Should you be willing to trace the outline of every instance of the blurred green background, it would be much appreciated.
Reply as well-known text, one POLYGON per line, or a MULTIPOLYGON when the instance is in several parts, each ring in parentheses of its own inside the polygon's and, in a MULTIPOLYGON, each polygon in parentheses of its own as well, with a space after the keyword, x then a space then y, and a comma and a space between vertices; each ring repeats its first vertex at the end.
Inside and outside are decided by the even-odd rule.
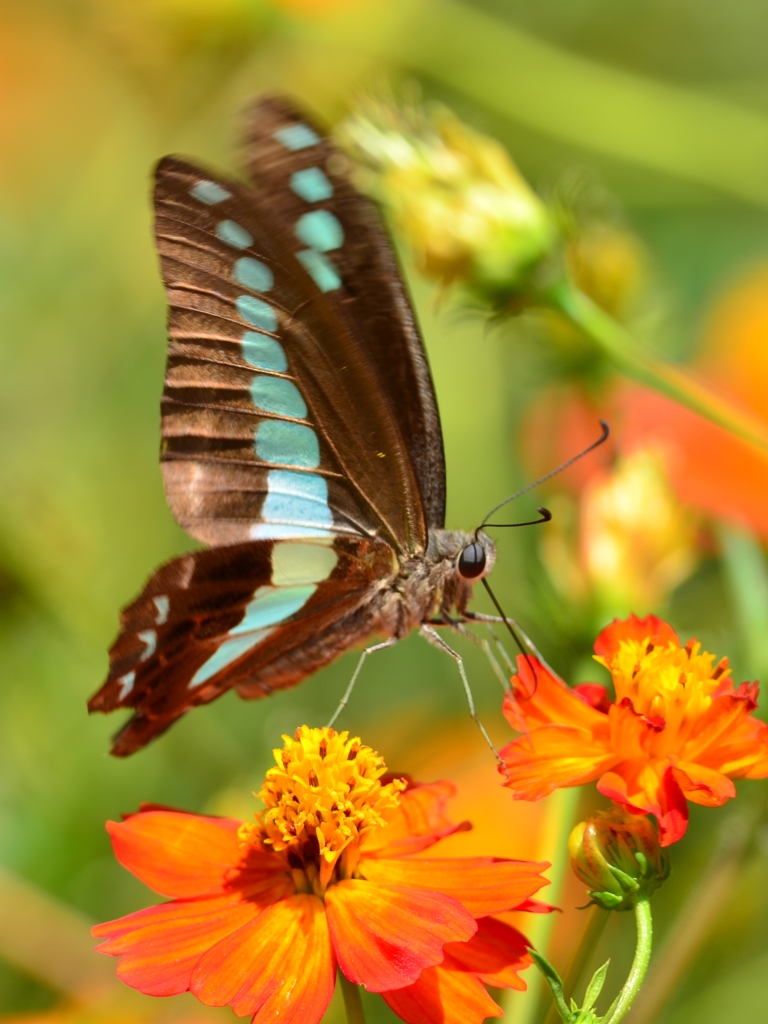
MULTIPOLYGON (((87 718, 84 702, 102 681, 120 607, 133 597, 156 564, 192 547, 166 509, 158 467, 159 405, 165 356, 163 295, 150 233, 149 178, 152 163, 167 152, 185 153, 224 169, 236 168, 239 116, 246 99, 263 90, 285 92, 331 123, 344 116, 358 91, 408 79, 507 146, 529 180, 544 190, 574 166, 614 194, 650 255, 664 315, 660 334, 678 357, 693 356, 710 305, 741 275, 768 258, 768 6, 753 0, 537 0, 352 0, 348 2, 228 0, 6 0, 0 8, 0 276, 3 360, 0 389, 0 864, 93 919, 104 920, 146 905, 150 894, 114 862, 102 823, 149 800, 209 812, 239 807, 258 782, 282 731, 327 720, 352 671, 352 654, 299 688, 261 703, 242 704, 232 694, 182 721, 155 745, 125 762, 105 756, 117 719, 87 718)), ((531 476, 518 454, 519 423, 554 371, 514 325, 490 329, 477 317, 452 314, 409 266, 405 267, 425 336, 444 424, 449 480, 448 526, 472 528, 497 501, 531 476)), ((718 864, 731 870, 705 936, 678 973, 661 1022, 762 1022, 768 1002, 768 833, 750 822, 766 802, 765 784, 747 783, 733 809, 693 810, 691 830, 675 854, 675 875, 655 899, 662 942, 704 871, 719 885, 718 864)), ((342 725, 359 733, 398 769, 422 768, 429 750, 466 731, 463 693, 452 663, 413 637, 369 662, 342 725)), ((732 655, 737 679, 768 672, 763 637, 768 600, 761 549, 751 537, 739 533, 725 559, 716 545, 669 601, 668 617, 685 636, 695 633, 710 651, 732 655)), ((567 679, 582 674, 590 636, 552 613, 553 599, 531 534, 502 536, 494 583, 500 597, 567 679)), ((13 955, 13 933, 24 925, 6 915, 0 965, 0 1013, 38 1012, 59 1003, 43 963, 34 971, 13 955)), ((478 651, 463 644, 483 719, 499 743, 509 738, 501 717, 498 685, 478 651)), ((581 892, 567 889, 552 955, 562 967, 578 927, 581 892)), ((615 985, 631 954, 631 921, 616 920, 604 941, 615 956, 615 985)), ((537 1020, 534 994, 511 996, 509 1020, 537 1020)), ((500 788, 493 802, 500 829, 519 812, 500 788)), ((468 758, 490 758, 478 735, 462 739, 468 758)), ((562 862, 562 846, 545 852, 562 862)))

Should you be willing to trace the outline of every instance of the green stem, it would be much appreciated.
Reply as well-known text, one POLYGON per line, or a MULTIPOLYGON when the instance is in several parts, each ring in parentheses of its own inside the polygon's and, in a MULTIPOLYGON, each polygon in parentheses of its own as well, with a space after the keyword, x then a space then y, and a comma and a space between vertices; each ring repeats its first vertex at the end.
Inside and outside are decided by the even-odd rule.
POLYGON ((349 981, 340 969, 339 971, 339 979, 344 1001, 347 1024, 365 1024, 365 1020, 360 991, 360 987, 349 981))
POLYGON ((647 896, 643 895, 638 898, 634 908, 637 928, 637 941, 635 954, 629 975, 619 995, 604 1018, 602 1024, 618 1024, 629 1010, 642 984, 650 961, 652 941, 652 922, 650 906, 647 896))
MULTIPOLYGON (((610 917, 610 913, 597 906, 593 906, 589 912, 590 916, 581 938, 565 973, 563 984, 564 992, 575 998, 580 979, 589 960, 593 953, 610 917)), ((542 1024, 556 1024, 559 1019, 558 1009, 555 1003, 550 1003, 542 1024)))
POLYGON ((625 328, 604 311, 567 279, 562 279, 548 290, 548 300, 601 349, 620 370, 636 381, 674 400, 719 426, 768 453, 768 429, 760 419, 712 391, 681 368, 662 359, 646 348, 625 328))

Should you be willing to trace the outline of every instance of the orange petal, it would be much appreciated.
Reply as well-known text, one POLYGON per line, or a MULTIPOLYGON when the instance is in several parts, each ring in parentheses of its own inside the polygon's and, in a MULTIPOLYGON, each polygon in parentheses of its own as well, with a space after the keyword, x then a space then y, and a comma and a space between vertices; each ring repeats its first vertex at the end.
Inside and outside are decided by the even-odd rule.
POLYGON ((557 912, 562 912, 561 908, 536 899, 527 899, 515 908, 515 912, 525 912, 539 914, 547 914, 557 912))
POLYGON ((515 731, 526 732, 535 726, 551 723, 560 723, 591 730, 599 729, 605 720, 604 714, 593 707, 540 662, 537 658, 530 656, 526 658, 521 655, 517 658, 518 674, 512 678, 514 690, 506 695, 503 704, 503 713, 515 731))
POLYGON ((658 821, 661 846, 667 846, 681 839, 687 829, 688 819, 688 809, 685 797, 671 768, 663 761, 651 763, 641 758, 633 762, 624 762, 616 767, 615 771, 605 773, 598 782, 597 788, 605 796, 627 807, 630 811, 640 813, 653 813, 658 821))
POLYGON ((732 781, 724 775, 717 771, 699 764, 681 761, 671 770, 685 797, 692 802, 705 806, 722 806, 727 800, 736 797, 736 790, 732 781))
POLYGON ((427 848, 447 836, 471 827, 468 822, 455 823, 447 816, 446 806, 448 799, 455 795, 456 787, 449 781, 441 781, 431 784, 411 784, 401 797, 398 809, 384 828, 371 830, 362 840, 361 851, 366 855, 377 854, 390 857, 413 853, 427 848))
POLYGON ((384 999, 397 1016, 409 1024, 479 1024, 489 1017, 499 1017, 503 1015, 501 1008, 491 999, 484 986, 473 974, 441 967, 434 967, 424 971, 415 984, 397 990, 381 993, 384 999))
POLYGON ((696 725, 695 733, 684 745, 681 755, 686 761, 704 761, 710 766, 731 774, 731 769, 724 767, 734 760, 734 749, 739 746, 743 748, 737 755, 739 761, 750 760, 755 763, 768 757, 768 726, 759 720, 750 717, 755 703, 747 696, 731 693, 716 698, 696 725))
POLYGON ((335 961, 324 907, 318 896, 301 894, 292 896, 270 906, 256 919, 218 943, 201 959, 193 973, 190 989, 204 1004, 215 1006, 230 1005, 238 1016, 253 1015, 253 1023, 260 1024, 279 1019, 284 1024, 318 1024, 332 997, 335 981, 335 961))
POLYGON ((637 713, 634 709, 630 700, 626 704, 618 705, 612 705, 609 711, 609 719, 611 731, 611 748, 624 760, 647 757, 649 743, 659 730, 644 716, 637 713))
POLYGON ((343 881, 329 888, 326 894, 326 907, 331 935, 340 967, 349 980, 371 991, 380 992, 412 984, 423 970, 442 962, 444 943, 467 940, 474 934, 477 927, 473 918, 458 901, 440 893, 380 884, 355 879, 343 881))
POLYGON ((151 810, 133 815, 123 822, 106 822, 118 861, 146 884, 163 895, 174 897, 190 897, 213 894, 229 888, 227 882, 247 867, 248 880, 243 879, 243 886, 250 880, 257 885, 261 878, 285 870, 285 862, 274 854, 251 850, 246 861, 246 853, 237 841, 237 830, 242 823, 234 819, 206 817, 182 812, 151 810))
POLYGON ((548 795, 558 787, 579 785, 595 779, 619 760, 611 749, 608 732, 608 716, 600 715, 605 723, 606 735, 597 737, 587 729, 573 728, 565 725, 549 724, 533 729, 529 735, 518 738, 500 752, 507 768, 508 778, 503 784, 514 790, 516 799, 536 800, 548 795))
POLYGON ((258 915, 263 908, 258 903, 244 900, 237 894, 197 900, 182 900, 148 908, 114 921, 98 925, 92 931, 95 937, 107 937, 97 948, 99 952, 121 957, 117 973, 124 983, 148 995, 166 996, 188 991, 192 971, 202 956, 216 943, 258 915))
POLYGON ((479 857, 447 859, 365 859, 360 862, 359 871, 367 880, 383 884, 436 891, 457 900, 476 918, 513 909, 549 882, 538 873, 547 868, 549 864, 479 857))
POLYGON ((498 988, 514 988, 518 990, 526 990, 526 984, 519 976, 519 972, 531 965, 532 961, 528 951, 529 943, 523 934, 513 927, 492 917, 486 917, 478 922, 478 932, 467 943, 451 943, 445 947, 446 958, 445 965, 473 973, 485 984, 498 988))
POLYGON ((586 701, 590 706, 603 713, 607 714, 612 703, 607 689, 604 685, 597 683, 586 682, 572 686, 573 692, 586 701))
POLYGON ((671 642, 680 647, 680 641, 675 631, 664 621, 653 615, 640 619, 633 613, 625 620, 616 619, 599 633, 594 645, 595 654, 609 661, 618 650, 621 641, 631 639, 639 641, 648 639, 656 646, 667 645, 671 642))

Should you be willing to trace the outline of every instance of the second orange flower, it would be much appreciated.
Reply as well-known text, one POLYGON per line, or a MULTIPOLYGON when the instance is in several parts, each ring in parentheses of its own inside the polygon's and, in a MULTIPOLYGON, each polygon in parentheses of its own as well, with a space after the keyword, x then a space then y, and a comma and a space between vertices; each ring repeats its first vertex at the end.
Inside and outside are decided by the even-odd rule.
POLYGON ((518 657, 518 671, 504 706, 505 717, 521 735, 501 752, 509 775, 505 783, 519 799, 536 800, 559 788, 597 781, 598 791, 633 812, 654 814, 658 821, 662 846, 680 840, 688 825, 688 802, 717 807, 736 795, 733 779, 768 777, 768 725, 751 716, 757 705, 758 683, 733 685, 727 659, 717 661, 693 639, 683 646, 673 628, 653 615, 640 619, 633 615, 604 628, 595 642, 596 660, 610 670, 615 693, 613 701, 601 684, 584 684, 571 688, 536 658, 518 657))

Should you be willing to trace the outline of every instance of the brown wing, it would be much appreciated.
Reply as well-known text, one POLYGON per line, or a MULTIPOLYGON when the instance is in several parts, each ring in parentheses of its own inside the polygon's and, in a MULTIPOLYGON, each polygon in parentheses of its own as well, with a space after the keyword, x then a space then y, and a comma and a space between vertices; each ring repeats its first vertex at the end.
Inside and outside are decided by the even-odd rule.
POLYGON ((424 349, 392 247, 375 206, 355 189, 347 175, 348 161, 313 122, 283 98, 267 96, 256 101, 248 112, 245 143, 247 167, 261 198, 285 225, 297 226, 308 212, 327 211, 342 225, 344 242, 327 255, 342 281, 342 288, 328 290, 326 298, 373 362, 389 405, 395 414, 415 470, 428 527, 443 527, 445 515, 445 466, 442 435, 434 390, 424 349))
POLYGON ((233 686, 246 699, 256 699, 298 683, 367 635, 369 619, 363 609, 376 599, 376 583, 396 572, 395 552, 384 541, 338 538, 332 543, 312 541, 266 541, 208 549, 183 556, 161 567, 150 579, 139 597, 121 613, 121 633, 110 652, 110 669, 107 681, 89 702, 89 711, 107 712, 130 707, 136 714, 115 738, 112 754, 126 757, 156 737, 192 707, 211 702, 233 686))

